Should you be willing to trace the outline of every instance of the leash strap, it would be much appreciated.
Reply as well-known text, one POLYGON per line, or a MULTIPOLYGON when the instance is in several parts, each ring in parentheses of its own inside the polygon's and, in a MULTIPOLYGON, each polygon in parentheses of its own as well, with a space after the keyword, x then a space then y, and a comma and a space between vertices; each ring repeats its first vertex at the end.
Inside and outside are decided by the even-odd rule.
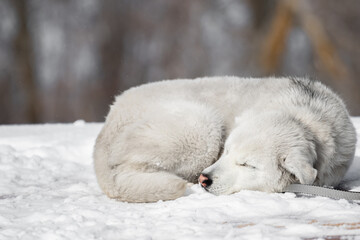
POLYGON ((351 201, 356 200, 360 200, 360 192, 356 192, 340 190, 335 189, 326 187, 315 186, 311 185, 299 184, 291 184, 285 188, 284 192, 300 193, 301 194, 312 195, 326 197, 339 200, 339 199, 343 199, 351 201))

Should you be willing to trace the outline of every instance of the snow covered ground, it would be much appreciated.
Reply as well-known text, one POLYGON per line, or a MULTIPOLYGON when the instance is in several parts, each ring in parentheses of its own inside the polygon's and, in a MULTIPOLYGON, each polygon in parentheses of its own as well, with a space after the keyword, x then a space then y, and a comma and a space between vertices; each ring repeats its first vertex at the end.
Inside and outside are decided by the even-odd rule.
MULTIPOLYGON (((102 125, 85 123, 80 120, 72 124, 26 125, 14 126, 0 126, 0 239, 153 239, 293 239, 322 237, 335 240, 339 236, 350 239, 360 239, 360 204, 348 202, 344 200, 333 200, 321 197, 308 198, 298 197, 291 193, 281 194, 272 194, 250 191, 244 191, 228 196, 215 196, 205 192, 197 185, 188 190, 188 195, 177 200, 147 204, 131 204, 109 199, 103 195, 97 184, 92 165, 92 150, 95 138, 102 125)), ((356 191, 360 191, 360 143, 358 143, 356 157, 354 162, 344 181, 344 186, 356 191)), ((353 119, 360 140, 360 117, 353 119)))

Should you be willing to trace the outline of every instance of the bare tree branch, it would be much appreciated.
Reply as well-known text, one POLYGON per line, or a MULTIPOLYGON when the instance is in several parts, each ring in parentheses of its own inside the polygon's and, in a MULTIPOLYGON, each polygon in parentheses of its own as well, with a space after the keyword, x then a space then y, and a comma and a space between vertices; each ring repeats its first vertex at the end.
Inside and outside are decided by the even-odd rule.
POLYGON ((345 64, 340 59, 334 46, 328 37, 323 26, 322 22, 312 13, 307 1, 289 0, 291 1, 287 1, 288 4, 299 18, 301 23, 302 27, 309 37, 312 44, 321 64, 330 75, 340 80, 348 78, 349 72, 345 64))
POLYGON ((283 1, 279 1, 270 27, 268 35, 265 37, 263 51, 261 59, 261 63, 263 67, 266 74, 274 73, 278 67, 280 60, 285 48, 285 44, 287 39, 288 34, 291 28, 293 21, 293 13, 291 9, 288 4, 283 1))

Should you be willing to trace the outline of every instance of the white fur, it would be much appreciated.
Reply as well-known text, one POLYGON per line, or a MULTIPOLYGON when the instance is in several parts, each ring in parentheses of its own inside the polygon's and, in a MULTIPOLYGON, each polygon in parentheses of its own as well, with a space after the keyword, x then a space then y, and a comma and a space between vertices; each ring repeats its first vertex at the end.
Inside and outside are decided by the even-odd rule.
POLYGON ((288 184, 295 182, 320 185, 338 185, 353 160, 356 141, 356 134, 343 102, 332 92, 322 84, 304 79, 276 78, 259 79, 230 77, 214 77, 189 80, 176 80, 151 83, 130 89, 119 96, 111 107, 104 126, 97 139, 94 151, 94 161, 96 173, 100 187, 109 197, 130 202, 149 202, 174 199, 183 195, 188 182, 196 182, 201 172, 208 175, 214 182, 206 190, 215 194, 228 194, 246 189, 276 192, 282 191, 288 184))

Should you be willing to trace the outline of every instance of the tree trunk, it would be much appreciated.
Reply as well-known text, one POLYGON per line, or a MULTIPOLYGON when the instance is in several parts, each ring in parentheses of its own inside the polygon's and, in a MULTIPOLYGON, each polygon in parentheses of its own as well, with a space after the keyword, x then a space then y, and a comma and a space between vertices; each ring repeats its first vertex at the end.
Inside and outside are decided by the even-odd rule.
POLYGON ((38 93, 36 86, 34 70, 35 60, 33 57, 33 52, 29 30, 28 25, 28 12, 26 0, 14 0, 13 2, 17 16, 18 24, 17 34, 15 38, 15 60, 17 68, 17 75, 16 77, 19 81, 26 95, 25 98, 25 117, 24 122, 28 122, 35 123, 39 122, 40 118, 39 119, 40 107, 38 93))

